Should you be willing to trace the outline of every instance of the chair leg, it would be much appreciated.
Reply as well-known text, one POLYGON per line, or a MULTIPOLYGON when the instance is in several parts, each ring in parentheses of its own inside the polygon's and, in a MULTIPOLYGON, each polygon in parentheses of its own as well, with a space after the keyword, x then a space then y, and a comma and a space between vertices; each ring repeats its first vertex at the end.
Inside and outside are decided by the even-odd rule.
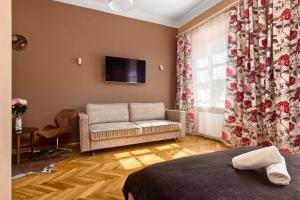
POLYGON ((57 145, 57 150, 61 151, 65 151, 72 152, 72 149, 67 148, 59 147, 59 139, 58 136, 56 141, 57 145))
POLYGON ((48 151, 50 152, 48 153, 51 153, 59 151, 63 151, 72 152, 72 149, 65 148, 61 147, 59 147, 59 139, 57 136, 56 141, 56 148, 48 151))

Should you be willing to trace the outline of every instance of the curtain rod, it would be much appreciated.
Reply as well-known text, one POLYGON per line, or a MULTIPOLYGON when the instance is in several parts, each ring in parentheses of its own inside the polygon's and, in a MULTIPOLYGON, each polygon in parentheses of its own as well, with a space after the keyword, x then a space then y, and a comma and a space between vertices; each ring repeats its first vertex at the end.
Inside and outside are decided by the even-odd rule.
POLYGON ((178 34, 177 36, 179 36, 188 32, 190 32, 204 24, 210 20, 211 20, 226 12, 232 8, 233 6, 237 5, 238 1, 238 0, 229 5, 224 8, 216 13, 210 16, 204 20, 184 31, 183 32, 178 34))

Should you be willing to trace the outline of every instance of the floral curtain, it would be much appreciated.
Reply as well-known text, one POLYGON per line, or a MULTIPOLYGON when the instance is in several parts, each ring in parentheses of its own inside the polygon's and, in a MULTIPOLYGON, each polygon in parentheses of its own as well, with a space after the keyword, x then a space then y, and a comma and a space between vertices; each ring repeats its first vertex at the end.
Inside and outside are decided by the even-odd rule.
POLYGON ((272 128, 268 127, 271 131, 275 130, 269 138, 270 142, 276 145, 283 150, 290 151, 299 151, 300 147, 300 29, 299 25, 300 11, 300 1, 296 0, 270 0, 268 19, 269 40, 268 45, 268 56, 267 60, 271 60, 269 68, 273 70, 274 88, 274 101, 272 105, 269 109, 269 112, 274 111, 274 118, 266 118, 274 120, 272 125, 277 128, 272 128))
POLYGON ((186 133, 193 133, 195 128, 194 123, 194 102, 193 85, 192 78, 191 55, 191 37, 189 33, 187 34, 182 34, 177 37, 177 59, 176 68, 177 72, 176 99, 176 109, 181 110, 186 112, 186 133))
POLYGON ((299 13, 300 6, 298 0, 270 0, 269 5, 268 14, 266 15, 267 9, 265 4, 265 0, 248 0, 244 1, 239 1, 238 6, 231 10, 231 14, 230 31, 228 39, 227 93, 225 103, 225 123, 222 134, 222 138, 226 144, 233 147, 242 146, 255 146, 260 145, 264 146, 275 145, 284 151, 298 151, 300 147, 300 70, 299 54, 300 50, 299 29, 299 13))

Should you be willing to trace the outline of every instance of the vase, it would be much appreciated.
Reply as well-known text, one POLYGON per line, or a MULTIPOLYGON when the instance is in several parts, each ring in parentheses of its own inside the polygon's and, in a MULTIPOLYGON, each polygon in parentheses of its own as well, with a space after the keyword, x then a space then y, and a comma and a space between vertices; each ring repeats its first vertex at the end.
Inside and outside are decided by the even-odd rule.
POLYGON ((16 118, 15 127, 16 133, 23 131, 22 130, 22 117, 21 116, 17 116, 16 118))

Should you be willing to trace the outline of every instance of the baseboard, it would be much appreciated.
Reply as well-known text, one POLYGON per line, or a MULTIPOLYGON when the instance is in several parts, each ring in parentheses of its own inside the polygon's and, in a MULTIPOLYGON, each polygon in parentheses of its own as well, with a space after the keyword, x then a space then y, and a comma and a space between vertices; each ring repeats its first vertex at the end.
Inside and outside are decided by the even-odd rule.
POLYGON ((190 133, 187 135, 199 136, 214 140, 221 142, 223 141, 219 138, 218 138, 204 134, 200 133, 190 133))
MULTIPOLYGON (((33 148, 40 150, 46 150, 56 145, 54 144, 52 145, 48 145, 36 146, 33 148)), ((78 145, 79 147, 80 143, 78 142, 73 142, 69 143, 61 144, 59 145, 63 147, 66 146, 74 146, 78 145)), ((22 147, 21 153, 22 152, 29 152, 31 151, 30 147, 22 147)), ((16 148, 12 148, 12 154, 15 154, 16 152, 16 148)))

